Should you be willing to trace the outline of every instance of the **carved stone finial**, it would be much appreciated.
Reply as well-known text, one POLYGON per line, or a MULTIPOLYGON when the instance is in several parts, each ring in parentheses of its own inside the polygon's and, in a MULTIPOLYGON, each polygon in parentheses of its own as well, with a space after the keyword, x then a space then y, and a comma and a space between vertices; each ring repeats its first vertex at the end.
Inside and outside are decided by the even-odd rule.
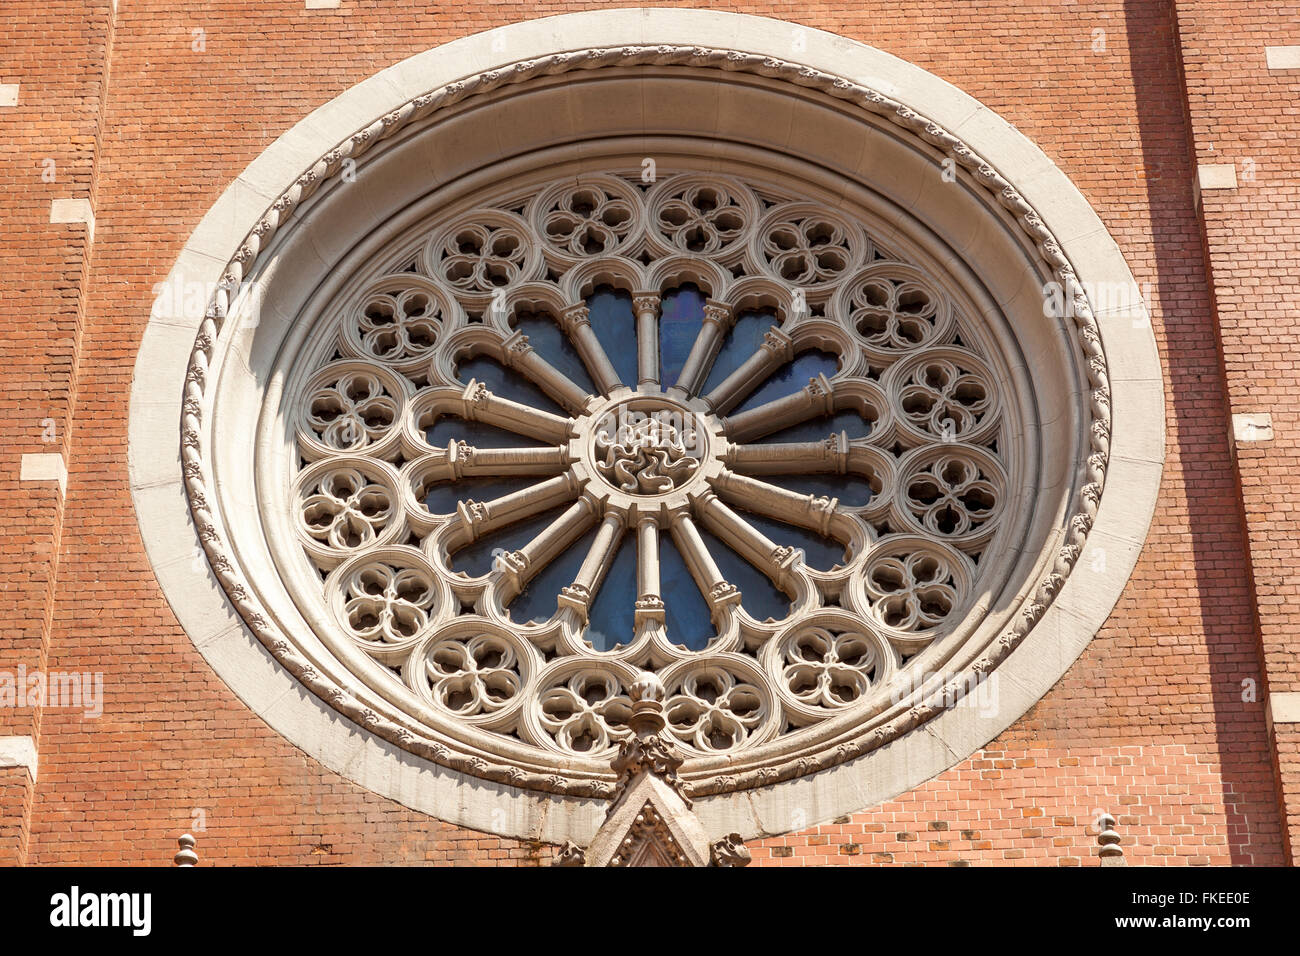
MULTIPOLYGON (((684 761, 665 731, 664 702, 667 690, 659 676, 643 672, 632 682, 629 691, 634 702, 628 724, 633 733, 622 740, 610 766, 619 778, 607 816, 584 855, 590 866, 685 866, 700 867, 709 865, 712 854, 706 831, 691 809, 691 803, 676 772, 684 761)), ((730 844, 722 849, 724 860, 739 860, 743 845, 738 853, 730 844)))
POLYGON ((710 866, 719 867, 745 867, 751 862, 752 857, 739 834, 734 832, 710 845, 710 866))
POLYGON ((1097 838, 1097 842, 1100 848, 1099 853, 1102 866, 1122 866, 1127 865, 1120 842, 1121 838, 1114 828, 1116 824, 1114 817, 1105 812, 1097 821, 1100 828, 1097 838))
POLYGON ((555 867, 582 867, 586 865, 586 855, 584 849, 571 841, 566 840, 561 846, 551 864, 555 867))
POLYGON ((663 702, 666 697, 666 690, 660 678, 653 673, 642 672, 630 687, 630 695, 633 701, 632 711, 628 721, 629 726, 637 738, 645 739, 658 736, 667 725, 663 712, 663 702))
POLYGON ((652 701, 662 703, 666 697, 666 690, 659 676, 650 672, 641 672, 632 685, 630 691, 631 697, 634 703, 645 701, 652 701))
POLYGON ((198 864, 198 856, 194 849, 197 841, 193 835, 186 833, 178 838, 179 849, 173 859, 174 865, 178 867, 192 867, 198 864))
POLYGON ((666 726, 663 702, 666 696, 666 690, 660 678, 653 673, 643 672, 631 685, 630 694, 634 702, 627 724, 634 734, 620 742, 619 752, 610 764, 619 777, 619 794, 643 770, 661 777, 666 783, 685 797, 676 772, 684 760, 662 734, 666 726))

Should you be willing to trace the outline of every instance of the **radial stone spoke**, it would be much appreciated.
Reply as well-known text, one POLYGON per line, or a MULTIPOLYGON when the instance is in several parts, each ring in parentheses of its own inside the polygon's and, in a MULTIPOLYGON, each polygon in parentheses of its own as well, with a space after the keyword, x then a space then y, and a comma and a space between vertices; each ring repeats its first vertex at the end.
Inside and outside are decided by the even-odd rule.
POLYGON ((668 391, 683 399, 695 395, 706 379, 718 355, 727 333, 734 323, 734 312, 729 306, 709 299, 705 304, 703 322, 676 383, 668 391))
POLYGON ((712 609, 715 618, 724 607, 740 603, 741 596, 739 590, 725 579, 705 544, 693 520, 687 514, 680 514, 674 520, 670 529, 672 538, 698 587, 712 609))
POLYGON ((824 536, 829 536, 831 523, 835 516, 839 499, 813 495, 803 495, 724 468, 711 485, 718 494, 740 507, 758 514, 815 531, 824 536))
POLYGON ((662 598, 659 559, 659 527, 653 518, 641 518, 637 530, 637 567, 638 595, 635 608, 635 626, 639 629, 643 623, 650 622, 664 623, 665 619, 665 605, 662 598))
POLYGON ((729 439, 736 442, 750 441, 801 423, 812 418, 829 415, 833 412, 833 398, 830 381, 823 374, 809 380, 809 385, 795 393, 788 395, 726 419, 724 423, 729 439))
POLYGON ((451 551, 486 534, 508 525, 541 513, 575 498, 580 489, 577 479, 570 473, 565 473, 525 489, 485 502, 461 501, 457 507, 460 524, 459 532, 448 541, 451 551))
POLYGON ((789 571, 797 555, 793 548, 778 545, 755 528, 713 494, 708 494, 696 500, 696 509, 704 525, 752 565, 766 575, 775 585, 793 596, 789 580, 789 571))
POLYGON ((616 512, 610 512, 605 515, 591 547, 572 584, 562 590, 559 596, 559 606, 573 608, 585 624, 591 606, 609 568, 613 561, 626 529, 625 520, 616 512))
POLYGON ((561 326, 579 354, 592 379, 603 394, 608 395, 617 388, 626 387, 621 381, 618 374, 590 324, 590 310, 584 303, 565 309, 560 319, 561 326))
POLYGON ((568 468, 569 460, 566 450, 560 447, 478 448, 463 441, 451 440, 445 449, 436 449, 423 459, 427 463, 422 471, 426 481, 452 481, 467 477, 483 477, 542 476, 558 474, 568 468))
POLYGON ((659 386, 659 377, 658 313, 660 306, 660 297, 657 293, 647 292, 638 292, 633 295, 633 304, 637 319, 638 386, 659 386))
POLYGON ((552 475, 562 471, 570 464, 567 452, 562 448, 526 448, 470 449, 464 468, 465 476, 552 475))
POLYGON ((468 421, 478 421, 519 434, 556 444, 568 441, 572 420, 516 402, 493 393, 483 384, 471 379, 462 396, 463 407, 460 414, 468 421))
POLYGON ((590 398, 588 392, 579 386, 548 362, 528 342, 527 336, 517 331, 503 342, 503 365, 519 371, 568 411, 574 414, 581 414, 586 408, 590 398))
POLYGON ((595 522, 596 512, 588 498, 581 498, 568 508, 539 534, 519 550, 502 555, 499 559, 498 571, 503 575, 502 600, 506 605, 523 590, 527 583, 547 565, 571 546, 595 522))
POLYGON ((703 399, 717 414, 724 415, 762 384, 780 366, 794 360, 793 339, 778 327, 768 328, 760 348, 703 399))
POLYGON ((849 458, 849 441, 845 431, 828 436, 822 441, 810 442, 730 445, 723 460, 727 465, 742 473, 764 475, 819 474, 842 474, 846 472, 849 458))

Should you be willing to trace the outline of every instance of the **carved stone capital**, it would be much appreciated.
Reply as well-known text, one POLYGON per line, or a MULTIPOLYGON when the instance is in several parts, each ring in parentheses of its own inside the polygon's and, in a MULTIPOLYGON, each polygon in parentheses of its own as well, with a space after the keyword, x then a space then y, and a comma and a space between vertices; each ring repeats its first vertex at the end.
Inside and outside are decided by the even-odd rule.
POLYGON ((713 326, 721 333, 725 334, 734 325, 735 315, 733 308, 725 303, 710 299, 705 302, 704 309, 703 322, 707 325, 713 326))
POLYGON ((661 298, 659 294, 654 292, 638 292, 633 294, 633 304, 634 310, 638 317, 647 314, 657 314, 661 303, 661 298))
POLYGON ((816 402, 818 407, 826 414, 830 414, 833 410, 833 395, 831 383, 824 373, 810 379, 809 384, 805 388, 805 392, 816 402))
POLYGON ((561 589, 557 598, 558 605, 562 608, 568 608, 578 613, 581 620, 586 621, 589 608, 591 595, 588 589, 580 584, 572 584, 561 589))
POLYGON ((715 584, 710 588, 708 599, 712 609, 717 610, 734 605, 738 605, 741 601, 741 591, 731 583, 723 581, 715 584))
POLYGON ((529 342, 528 336, 520 331, 516 331, 502 341, 502 362, 509 368, 514 368, 528 355, 534 351, 529 342))
POLYGON ((466 466, 471 463, 474 455, 475 449, 463 440, 450 440, 446 450, 446 462, 449 479, 455 480, 463 477, 466 466))
POLYGON ((635 623, 638 627, 643 623, 649 621, 664 623, 666 616, 666 608, 662 598, 657 595, 647 595, 637 600, 635 604, 634 619, 635 623))
POLYGON ((821 495, 809 495, 807 500, 810 514, 816 517, 820 532, 824 535, 828 535, 831 522, 835 515, 839 504, 839 499, 821 495))
POLYGON ((458 503, 457 512, 469 532, 471 539, 477 535, 480 527, 488 518, 488 509, 485 503, 467 499, 458 503))
POLYGON ((503 572, 514 579, 518 585, 522 585, 522 580, 529 567, 529 558, 524 552, 517 550, 501 554, 497 559, 503 572))
POLYGON ((801 553, 799 549, 787 546, 777 546, 773 551, 771 557, 774 567, 780 571, 787 571, 800 562, 801 553))
POLYGON ((464 414, 467 419, 473 420, 475 411, 484 408, 492 398, 492 394, 484 383, 471 379, 461 396, 464 403, 464 414))
POLYGON ((572 336, 576 335, 580 327, 590 327, 590 308, 584 304, 577 304, 564 309, 560 316, 560 326, 566 334, 572 336))
POLYGON ((774 326, 764 332, 764 339, 760 347, 769 352, 776 358, 782 361, 790 361, 794 358, 793 338, 778 327, 774 326))

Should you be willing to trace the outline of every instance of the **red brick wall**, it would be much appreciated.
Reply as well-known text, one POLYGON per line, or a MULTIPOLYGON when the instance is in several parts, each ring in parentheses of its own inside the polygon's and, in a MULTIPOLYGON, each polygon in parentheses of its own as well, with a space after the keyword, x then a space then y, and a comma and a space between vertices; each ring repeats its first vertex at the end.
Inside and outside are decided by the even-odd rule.
POLYGON ((755 863, 763 865, 1097 865, 1096 820, 1105 811, 1114 817, 1130 865, 1198 865, 1275 864, 1279 861, 1275 815, 1267 800, 1258 800, 1259 778, 1241 783, 1226 780, 1222 762, 1191 746, 1142 744, 1124 747, 999 749, 993 746, 915 790, 880 807, 807 830, 751 844, 755 863))
MULTIPOLYGON (((5 612, 5 626, 0 631, 0 670, 12 673, 22 664, 33 670, 45 669, 54 613, 54 585, 63 548, 64 505, 57 483, 19 481, 23 454, 69 454, 90 257, 89 231, 83 224, 50 224, 52 199, 94 199, 98 138, 108 49, 109 5, 61 0, 38 3, 22 0, 6 4, 0 18, 0 83, 19 83, 19 106, 0 110, 0 287, 0 517, 0 604, 5 612)), ((10 808, 30 806, 31 779, 25 771, 5 770, 0 778, 0 863, 22 862, 27 846, 27 809, 15 823, 10 808)), ((39 736, 41 721, 40 707, 0 708, 0 736, 39 736)))
POLYGON ((10 865, 24 860, 28 843, 32 789, 30 777, 26 768, 0 768, 0 864, 10 865))
MULTIPOLYGON (((1140 283, 1151 283, 1153 320, 1167 379, 1168 453, 1159 511, 1132 581, 1106 626, 1058 686, 990 748, 899 799, 838 822, 757 844, 757 863, 1096 863, 1091 821, 1099 809, 1115 814, 1131 860, 1154 863, 1280 863, 1285 858, 1262 701, 1242 701, 1242 680, 1263 678, 1241 504, 1228 440, 1227 401, 1192 186, 1194 160, 1169 2, 971 4, 963 0, 833 2, 715 5, 805 23, 872 43, 954 82, 1016 124, 1074 179, 1118 241, 1140 283)), ((99 154, 96 239, 76 385, 77 408, 49 647, 49 668, 103 671, 107 698, 101 719, 53 709, 44 716, 27 858, 32 863, 165 863, 200 809, 199 850, 203 862, 332 863, 448 861, 525 863, 548 860, 552 850, 444 825, 372 794, 320 767, 266 727, 213 674, 181 631, 154 581, 139 539, 126 476, 126 415, 134 354, 149 314, 151 294, 201 216, 243 166, 310 110, 397 59, 462 35, 521 19, 605 4, 500 4, 446 9, 406 0, 344 0, 343 11, 304 11, 301 0, 261 0, 252 19, 247 3, 123 0, 112 43, 111 80, 99 154), (190 49, 198 29, 204 30, 205 52, 190 49)), ((3 219, 23 225, 0 238, 0 253, 19 263, 28 245, 61 262, 43 238, 44 192, 30 176, 34 150, 70 149, 79 128, 60 119, 63 93, 23 76, 25 111, 0 123, 47 139, 4 146, 3 219)), ((8 295, 0 346, 43 397, 59 361, 42 338, 12 339, 15 317, 37 330, 72 322, 55 292, 66 275, 52 266, 24 283, 31 299, 18 309, 8 295)), ((45 36, 8 30, 9 18, 61 5, 9 1, 3 13, 5 42, 20 48, 3 69, 53 76, 58 65, 45 36)), ((24 434, 28 402, 19 387, 0 392, 8 435, 24 434)), ((1279 570, 1287 558, 1268 535, 1274 519, 1249 503, 1266 534, 1252 538, 1279 570)), ((1257 322, 1261 306, 1251 283, 1236 282, 1241 323, 1257 322)), ((23 555, 8 582, 21 580, 33 552, 24 541, 0 553, 23 555)), ((24 503, 4 499, 9 529, 24 528, 24 503)), ((11 482, 18 466, 8 438, 0 481, 11 482)), ((1281 618, 1266 633, 1278 644, 1286 637, 1281 618)), ((1259 216, 1278 199, 1260 192, 1259 216)), ((95 62, 89 41, 80 62, 95 62)))
MULTIPOLYGON (((1300 112, 1300 70, 1269 71, 1264 47, 1300 45, 1300 4, 1223 5, 1206 0, 1178 0, 1178 20, 1184 48, 1190 118, 1198 163, 1232 163, 1237 169, 1238 188, 1203 194, 1203 222, 1232 413, 1271 413, 1274 437, 1268 441, 1238 444, 1236 453, 1269 692, 1300 692, 1300 577, 1300 523, 1295 494, 1300 457, 1300 311, 1300 157, 1295 148, 1300 112)), ((1300 760, 1295 746, 1300 730, 1291 724, 1281 729, 1277 748, 1281 763, 1287 835, 1293 863, 1300 852, 1300 760)))

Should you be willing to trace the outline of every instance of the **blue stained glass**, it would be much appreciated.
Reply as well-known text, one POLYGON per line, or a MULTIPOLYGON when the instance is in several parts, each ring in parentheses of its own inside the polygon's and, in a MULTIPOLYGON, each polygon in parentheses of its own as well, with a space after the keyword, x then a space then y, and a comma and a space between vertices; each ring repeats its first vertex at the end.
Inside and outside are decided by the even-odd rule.
POLYGON ((778 545, 800 548, 805 551, 805 563, 811 567, 822 570, 828 570, 845 560, 845 546, 834 538, 823 537, 812 531, 757 514, 746 512, 741 516, 756 529, 778 545))
POLYGON ((710 392, 758 350, 768 329, 779 324, 775 315, 769 312, 748 311, 740 313, 736 322, 724 342, 706 380, 702 394, 710 392))
POLYGON ((873 492, 868 482, 863 478, 851 475, 765 475, 760 479, 803 495, 809 494, 839 499, 841 505, 847 507, 861 507, 869 504, 873 496, 873 492))
MULTIPOLYGON (((508 526, 477 539, 451 555, 449 562, 452 571, 461 571, 473 577, 485 574, 492 570, 494 560, 498 554, 520 549, 554 521, 568 506, 566 505, 508 526)), ((558 590, 558 586, 552 593, 552 601, 558 590)))
POLYGON ((551 317, 544 315, 521 315, 514 326, 528 337, 530 345, 550 364, 566 376, 575 384, 590 394, 597 394, 596 389, 578 353, 566 335, 551 317))
POLYGON ((715 635, 711 622, 710 609, 688 569, 683 558, 666 533, 660 537, 660 593, 665 604, 667 637, 670 642, 683 645, 691 650, 702 650, 715 635))
POLYGON ((775 586, 768 577, 709 531, 701 527, 700 532, 705 544, 725 579, 740 590, 742 607, 756 620, 763 621, 770 617, 775 620, 785 619, 790 611, 790 598, 775 586))
POLYGON ((594 540, 597 528, 592 528, 542 569, 510 604, 508 609, 512 620, 520 623, 548 620, 557 611, 557 596, 561 590, 573 582, 594 540))
POLYGON ((809 384, 809 380, 819 374, 834 375, 838 368, 838 362, 833 354, 816 351, 808 351, 800 354, 774 372, 742 402, 731 413, 749 410, 771 401, 797 392, 809 384))
POLYGON ((623 383, 634 388, 638 380, 635 314, 630 293, 615 290, 608 287, 601 287, 587 301, 590 323, 595 334, 623 383))
POLYGON ((566 413, 539 388, 519 374, 511 372, 495 361, 485 356, 478 356, 458 363, 457 378, 466 385, 472 378, 486 385, 492 393, 513 401, 566 417, 566 413))
POLYGON ((854 410, 843 410, 830 415, 811 419, 755 440, 761 443, 774 442, 815 442, 842 431, 847 433, 849 439, 868 437, 872 425, 854 410))
POLYGON ((597 651, 612 650, 616 644, 631 644, 635 629, 635 603, 637 596, 637 554, 635 533, 627 533, 623 538, 589 611, 589 624, 584 636, 597 651))
POLYGON ((427 488, 425 503, 431 513, 440 515, 454 513, 458 502, 468 500, 486 502, 532 486, 545 479, 537 476, 521 476, 496 478, 467 478, 436 483, 427 488))
POLYGON ((480 422, 467 421, 453 416, 443 416, 431 427, 426 430, 426 440, 434 447, 445 448, 451 441, 462 440, 477 448, 495 448, 536 447, 545 445, 545 443, 533 438, 515 433, 480 422))
POLYGON ((663 299, 659 324, 660 382, 664 388, 676 383, 694 342, 702 326, 706 297, 695 285, 685 285, 666 294, 663 299))

